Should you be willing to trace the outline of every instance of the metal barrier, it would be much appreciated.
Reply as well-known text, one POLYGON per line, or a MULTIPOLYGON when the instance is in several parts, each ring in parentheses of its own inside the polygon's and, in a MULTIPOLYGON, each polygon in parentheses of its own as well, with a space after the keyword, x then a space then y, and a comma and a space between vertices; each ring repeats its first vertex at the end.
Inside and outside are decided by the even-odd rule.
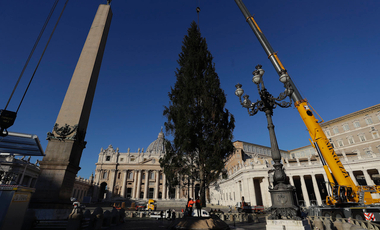
POLYGON ((338 218, 332 219, 332 217, 313 216, 308 216, 307 219, 308 219, 311 226, 314 227, 315 227, 314 221, 318 219, 322 221, 324 223, 327 221, 325 220, 330 220, 332 224, 335 221, 339 221, 343 223, 349 223, 353 225, 359 226, 362 228, 370 230, 380 230, 380 224, 377 224, 369 221, 352 219, 353 218, 338 218))

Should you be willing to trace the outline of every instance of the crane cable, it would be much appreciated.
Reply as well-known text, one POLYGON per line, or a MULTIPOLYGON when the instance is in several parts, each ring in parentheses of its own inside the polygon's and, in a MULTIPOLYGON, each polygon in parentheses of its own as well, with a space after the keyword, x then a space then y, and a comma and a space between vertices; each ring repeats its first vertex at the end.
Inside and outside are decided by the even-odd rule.
MULTIPOLYGON (((21 105, 28 90, 31 83, 38 68, 41 61, 48 46, 52 37, 64 11, 69 0, 66 0, 65 4, 62 10, 52 31, 48 40, 42 53, 34 71, 26 89, 18 107, 16 111, 16 113, 17 113, 21 105)), ((55 0, 58 1, 60 0, 55 0)))
POLYGON ((52 7, 48 16, 40 32, 39 36, 38 36, 26 62, 16 83, 14 88, 6 105, 4 109, 5 110, 6 110, 15 91, 21 79, 28 64, 36 48, 49 21, 59 1, 60 0, 56 0, 52 7))

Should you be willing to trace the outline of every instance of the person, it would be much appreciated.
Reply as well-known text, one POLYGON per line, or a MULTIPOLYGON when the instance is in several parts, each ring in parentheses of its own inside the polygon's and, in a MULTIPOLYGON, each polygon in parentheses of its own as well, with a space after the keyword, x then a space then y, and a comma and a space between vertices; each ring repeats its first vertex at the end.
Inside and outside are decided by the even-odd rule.
POLYGON ((201 217, 201 203, 199 197, 197 197, 195 203, 197 211, 198 217, 201 217))
POLYGON ((192 216, 193 208, 194 201, 191 199, 193 198, 189 198, 188 201, 187 205, 188 211, 189 216, 192 216))
POLYGON ((171 213, 170 208, 167 213, 168 215, 168 217, 166 218, 170 219, 171 217, 171 213))
POLYGON ((161 209, 160 216, 162 222, 163 220, 163 211, 161 209))
POLYGON ((175 221, 176 218, 175 211, 173 208, 172 215, 172 221, 175 221))

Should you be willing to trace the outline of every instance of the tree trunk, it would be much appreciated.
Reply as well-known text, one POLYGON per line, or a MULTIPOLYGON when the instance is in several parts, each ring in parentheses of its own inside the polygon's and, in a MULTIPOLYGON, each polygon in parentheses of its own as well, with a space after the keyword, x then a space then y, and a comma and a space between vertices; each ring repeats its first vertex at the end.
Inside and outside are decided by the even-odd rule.
POLYGON ((200 168, 200 197, 201 205, 202 207, 206 207, 206 203, 205 186, 205 178, 204 167, 201 163, 200 168))

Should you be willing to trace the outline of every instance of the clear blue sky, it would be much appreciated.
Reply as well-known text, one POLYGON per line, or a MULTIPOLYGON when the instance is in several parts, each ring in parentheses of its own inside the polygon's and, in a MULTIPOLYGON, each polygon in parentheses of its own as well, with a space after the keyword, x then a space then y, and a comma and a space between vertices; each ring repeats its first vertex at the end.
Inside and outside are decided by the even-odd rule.
MULTIPOLYGON (((265 71, 264 80, 269 91, 276 96, 283 91, 283 87, 259 43, 233 0, 202 0, 136 1, 114 0, 111 5, 113 17, 99 77, 86 137, 87 145, 83 152, 79 175, 88 178, 94 170, 100 150, 111 144, 125 153, 129 147, 134 153, 139 148, 147 148, 157 137, 166 119, 162 114, 164 106, 169 104, 168 93, 176 80, 174 73, 183 38, 193 20, 197 21, 196 7, 200 6, 201 10, 199 19, 202 36, 206 38, 223 89, 227 96, 226 108, 235 116, 236 124, 234 139, 270 146, 265 116, 262 112, 250 118, 234 94, 235 86, 238 81, 253 102, 258 98, 256 87, 251 81, 252 72, 257 64, 262 64, 265 71)), ((378 25, 380 21, 380 1, 342 1, 306 1, 302 0, 286 1, 259 1, 245 0, 245 4, 259 25, 302 94, 326 121, 379 103, 380 30, 378 25)), ((102 0, 70 1, 21 108, 15 123, 8 131, 37 134, 44 149, 47 145, 46 133, 52 130, 86 37, 99 4, 107 2, 102 0)), ((1 85, 0 109, 4 107, 54 1, 24 1, 0 1, 0 67, 1 85)), ((308 145, 309 135, 295 108, 282 109, 278 107, 274 113, 275 128, 280 149, 289 150, 308 145)), ((61 1, 12 100, 8 110, 16 110, 18 104, 64 2, 61 1)))

